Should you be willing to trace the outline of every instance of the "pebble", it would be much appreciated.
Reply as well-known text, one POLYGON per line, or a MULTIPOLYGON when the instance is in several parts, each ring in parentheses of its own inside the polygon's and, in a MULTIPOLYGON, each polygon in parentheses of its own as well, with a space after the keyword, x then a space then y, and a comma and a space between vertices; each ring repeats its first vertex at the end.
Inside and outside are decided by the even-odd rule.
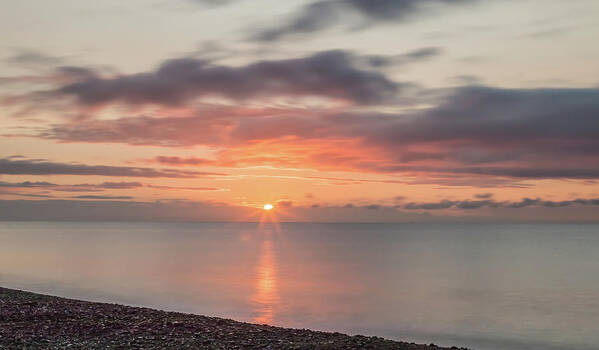
MULTIPOLYGON (((103 303, 88 302, 49 296, 10 289, 0 288, 0 349, 206 349, 271 349, 322 350, 345 349, 450 350, 433 345, 422 345, 388 340, 378 337, 352 336, 339 333, 318 332, 305 329, 292 329, 245 323, 219 318, 103 303)), ((464 348, 451 347, 455 350, 468 350, 464 348)))

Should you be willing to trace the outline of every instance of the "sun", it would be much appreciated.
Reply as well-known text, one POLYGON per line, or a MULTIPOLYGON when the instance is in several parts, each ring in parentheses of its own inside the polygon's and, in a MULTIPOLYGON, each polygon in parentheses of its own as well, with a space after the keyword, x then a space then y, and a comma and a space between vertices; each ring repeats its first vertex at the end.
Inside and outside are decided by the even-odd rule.
POLYGON ((269 204, 265 204, 263 207, 264 210, 269 211, 273 209, 274 207, 273 205, 268 203, 269 204))

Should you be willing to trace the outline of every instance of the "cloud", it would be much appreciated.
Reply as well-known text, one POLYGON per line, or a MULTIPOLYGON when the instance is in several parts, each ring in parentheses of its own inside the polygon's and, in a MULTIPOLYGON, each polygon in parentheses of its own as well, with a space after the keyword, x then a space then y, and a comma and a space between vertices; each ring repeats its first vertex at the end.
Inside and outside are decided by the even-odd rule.
POLYGON ((565 207, 578 204, 579 205, 587 205, 598 206, 599 204, 599 199, 573 199, 575 200, 557 201, 544 201, 542 204, 543 206, 551 208, 556 208, 565 207))
MULTIPOLYGON (((0 188, 7 188, 11 189, 16 188, 42 188, 54 191, 65 192, 98 192, 106 190, 111 190, 132 189, 144 187, 163 190, 180 190, 203 191, 229 191, 225 188, 211 187, 182 187, 145 184, 138 182, 105 182, 97 184, 58 184, 47 182, 33 182, 27 181, 18 183, 0 182, 0 188)), ((79 196, 73 198, 92 198, 96 197, 99 199, 114 199, 116 197, 103 198, 107 196, 101 196, 87 197, 79 196)), ((14 192, 0 192, 1 193, 13 195, 24 195, 14 192)), ((116 199, 131 199, 120 196, 116 199)))
MULTIPOLYGON (((401 23, 422 16, 432 15, 438 12, 442 7, 461 6, 478 2, 474 0, 321 0, 312 2, 301 9, 299 13, 292 20, 277 27, 265 30, 256 35, 255 39, 262 41, 270 41, 279 40, 291 35, 315 33, 332 27, 338 24, 351 23, 356 16, 361 20, 361 29, 365 28, 375 24, 384 23, 401 23)), ((349 26, 355 30, 357 26, 349 26)))
POLYGON ((481 86, 467 86, 444 91, 445 95, 434 107, 403 113, 350 112, 327 112, 304 110, 258 110, 241 113, 225 107, 185 117, 130 117, 101 122, 93 120, 57 125, 38 136, 65 142, 107 142, 167 146, 189 146, 200 145, 218 148, 215 159, 168 157, 156 158, 159 163, 171 165, 189 165, 212 164, 220 166, 250 166, 261 165, 329 170, 343 170, 382 173, 399 173, 412 176, 419 181, 428 181, 432 175, 445 184, 468 177, 486 178, 489 183, 502 184, 501 178, 524 179, 599 179, 599 89, 503 89, 481 86))
POLYGON ((31 66, 35 67, 38 66, 55 66, 63 63, 64 59, 60 57, 49 55, 39 51, 27 49, 22 49, 17 51, 17 53, 5 59, 6 62, 12 64, 16 65, 31 66))
POLYGON ((518 202, 516 202, 508 203, 507 206, 511 208, 521 208, 537 204, 541 202, 541 199, 535 199, 525 198, 518 202))
MULTIPOLYGON (((90 185, 91 187, 95 187, 107 189, 128 189, 142 187, 143 185, 142 183, 138 182, 103 182, 103 183, 96 185, 90 185)), ((77 185, 80 186, 86 186, 84 185, 77 185)))
POLYGON ((139 188, 145 186, 139 182, 106 182, 99 184, 84 184, 62 185, 56 185, 51 189, 55 191, 70 192, 94 192, 103 191, 107 189, 130 189, 139 188))
POLYGON ((72 197, 78 199, 83 199, 108 200, 129 200, 133 198, 134 197, 128 196, 107 196, 89 195, 82 195, 78 196, 72 197))
POLYGON ((154 71, 108 78, 93 77, 62 86, 49 95, 53 97, 68 96, 74 97, 81 104, 87 106, 98 106, 110 103, 123 103, 131 105, 156 104, 171 106, 180 105, 195 98, 206 97, 224 97, 237 100, 260 97, 287 96, 315 96, 347 101, 358 104, 370 104, 388 101, 397 95, 401 85, 390 80, 378 71, 358 66, 359 58, 351 53, 343 50, 321 51, 307 57, 277 60, 265 60, 237 67, 217 65, 203 59, 185 58, 172 59, 164 62, 154 71))
POLYGON ((63 185, 47 182, 32 182, 28 181, 16 183, 0 182, 0 187, 9 188, 47 188, 54 191, 73 192, 81 192, 102 191, 106 189, 129 189, 143 187, 144 185, 139 182, 105 182, 98 184, 71 184, 63 185))
MULTIPOLYGON (((0 76, 0 84, 14 84, 18 83, 23 84, 47 84, 51 85, 62 84, 68 84, 85 79, 93 79, 98 77, 97 73, 92 69, 83 67, 71 66, 59 66, 52 69, 51 72, 38 72, 31 74, 11 76, 0 76)), ((24 99, 35 100, 35 102, 43 102, 42 97, 47 93, 36 92, 29 95, 13 97, 6 97, 0 100, 2 102, 9 104, 7 101, 15 100, 16 102, 24 99)))
POLYGON ((409 203, 405 205, 404 204, 404 209, 412 210, 419 209, 429 210, 442 209, 447 209, 452 207, 457 203, 454 201, 444 200, 440 202, 426 203, 409 203))
POLYGON ((225 188, 211 187, 178 187, 172 186, 152 185, 147 185, 147 187, 156 189, 167 190, 181 190, 202 191, 209 192, 214 191, 228 191, 230 190, 225 188))
POLYGON ((0 187, 17 188, 30 188, 49 187, 53 187, 58 186, 58 185, 48 182, 32 182, 28 181, 16 183, 12 183, 0 181, 0 187))
POLYGON ((168 178, 190 178, 208 175, 226 175, 221 173, 204 172, 194 171, 184 171, 168 169, 157 169, 137 167, 94 165, 89 165, 74 163, 65 163, 53 162, 42 160, 17 160, 6 158, 0 159, 0 174, 15 175, 88 175, 111 176, 136 177, 157 178, 165 177, 168 178))
POLYGON ((395 66, 399 66, 417 62, 422 62, 438 56, 442 53, 442 49, 439 47, 425 47, 403 54, 390 56, 372 55, 368 56, 368 55, 360 57, 360 59, 366 61, 370 66, 378 68, 380 67, 395 66))
POLYGON ((52 198, 55 196, 43 194, 27 193, 8 193, 0 192, 0 194, 5 194, 9 195, 22 197, 39 198, 52 198))
POLYGON ((560 208, 573 205, 590 206, 599 206, 599 199, 578 199, 555 202, 553 201, 546 201, 540 198, 533 199, 529 198, 524 198, 519 201, 505 201, 483 200, 443 200, 438 202, 420 203, 411 202, 404 205, 403 208, 409 210, 425 210, 456 209, 463 209, 467 210, 478 209, 485 207, 494 208, 507 208, 518 209, 533 206, 541 206, 549 208, 560 208))

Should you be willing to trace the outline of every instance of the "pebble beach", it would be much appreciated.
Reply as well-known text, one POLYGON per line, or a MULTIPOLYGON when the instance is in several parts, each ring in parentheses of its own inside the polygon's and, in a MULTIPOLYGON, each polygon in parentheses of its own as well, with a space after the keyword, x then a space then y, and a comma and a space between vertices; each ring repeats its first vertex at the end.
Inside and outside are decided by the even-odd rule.
POLYGON ((217 349, 388 349, 413 350, 466 349, 462 348, 442 348, 433 344, 425 345, 388 340, 378 337, 357 336, 300 329, 294 329, 247 323, 226 319, 113 304, 75 300, 4 288, 0 288, 0 349, 217 349))

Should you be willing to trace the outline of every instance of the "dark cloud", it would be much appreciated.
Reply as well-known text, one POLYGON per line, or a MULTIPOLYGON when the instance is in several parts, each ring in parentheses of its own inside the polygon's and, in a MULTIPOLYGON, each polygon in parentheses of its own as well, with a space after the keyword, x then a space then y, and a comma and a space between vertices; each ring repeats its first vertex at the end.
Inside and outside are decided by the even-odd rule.
POLYGON ((358 58, 350 53, 341 50, 319 52, 308 57, 279 60, 265 60, 238 67, 215 65, 203 59, 183 58, 169 60, 163 63, 156 71, 129 75, 123 75, 113 78, 92 78, 66 85, 55 91, 54 95, 74 96, 82 105, 99 105, 118 102, 135 105, 148 104, 178 105, 194 98, 206 96, 222 96, 234 99, 243 99, 262 96, 317 96, 345 100, 360 104, 369 104, 387 101, 395 97, 400 88, 400 84, 393 82, 377 71, 356 66, 358 58))
POLYGON ((32 182, 28 181, 16 183, 12 183, 4 182, 0 181, 0 187, 19 188, 28 188, 49 187, 53 187, 58 186, 58 185, 48 182, 32 182))
POLYGON ((73 163, 65 163, 51 162, 43 160, 16 160, 4 158, 0 160, 0 174, 15 175, 88 175, 111 176, 136 177, 158 178, 162 177, 173 178, 191 178, 206 175, 225 175, 221 173, 216 173, 192 171, 185 171, 166 169, 157 169, 137 167, 93 165, 89 165, 73 163))
POLYGON ((456 204, 457 202, 454 201, 444 200, 440 202, 422 203, 408 203, 404 205, 404 209, 412 210, 419 209, 429 210, 442 209, 446 209, 450 208, 456 204))
POLYGON ((483 207, 496 208, 510 208, 517 209, 532 206, 541 206, 549 208, 559 208, 573 205, 592 206, 599 206, 599 199, 577 199, 557 202, 551 201, 545 201, 539 198, 534 199, 528 198, 523 198, 522 200, 513 202, 507 201, 481 200, 459 200, 455 201, 451 200, 443 200, 438 202, 422 203, 409 203, 403 206, 404 209, 411 210, 429 210, 448 209, 452 208, 469 210, 483 208, 483 207))
MULTIPOLYGON (((228 189, 213 187, 180 187, 146 184, 138 182, 105 182, 98 184, 58 184, 47 182, 30 182, 28 181, 17 183, 0 182, 0 188, 45 188, 53 191, 68 192, 94 192, 103 191, 108 189, 112 190, 117 189, 131 189, 143 187, 166 190, 183 190, 206 191, 224 191, 228 189)), ((8 191, 4 193, 11 194, 8 191)))
POLYGON ((98 184, 71 184, 63 185, 47 182, 34 182, 27 181, 16 183, 0 182, 0 187, 9 188, 48 188, 54 191, 73 192, 82 192, 101 191, 107 189, 129 189, 143 187, 144 185, 139 182, 105 182, 98 184))
POLYGON ((561 201, 554 202, 556 201, 544 201, 542 204, 543 206, 553 208, 565 207, 578 204, 579 205, 586 205, 599 206, 599 199, 577 199, 573 200, 561 201))
MULTIPOLYGON (((312 166, 318 168, 367 171, 383 173, 442 174, 496 178, 533 179, 556 178, 589 179, 599 178, 599 89, 502 89, 480 86, 470 86, 446 91, 446 96, 435 107, 411 113, 321 113, 306 111, 266 111, 253 115, 236 115, 225 109, 183 118, 132 117, 100 122, 92 121, 57 125, 39 136, 66 142, 110 142, 167 146, 183 146, 202 145, 227 148, 218 154, 214 164, 223 166, 256 165, 312 166), (259 157, 247 147, 262 142, 277 143, 278 152, 286 152, 286 143, 303 151, 272 158, 259 157), (340 140, 351 140, 353 145, 334 146, 340 140)), ((208 159, 165 157, 156 160, 171 165, 200 164, 208 159)))
POLYGON ((472 86, 459 89, 449 96, 443 104, 428 112, 401 135, 404 139, 410 137, 417 140, 461 140, 492 141, 498 143, 504 143, 552 138, 599 141, 599 124, 596 123, 599 110, 599 89, 501 89, 479 86, 472 86))
POLYGON ((15 196, 33 198, 54 198, 54 196, 46 194, 40 193, 25 193, 15 192, 1 191, 0 189, 0 195, 4 195, 15 196))
POLYGON ((493 197, 493 194, 491 193, 480 193, 482 194, 477 194, 474 196, 478 199, 489 199, 493 197))
POLYGON ((72 198, 81 199, 85 199, 104 200, 129 200, 133 198, 134 197, 128 196, 109 196, 89 195, 79 195, 81 196, 76 196, 72 198))
MULTIPOLYGON (((433 14, 442 7, 464 5, 478 2, 474 0, 318 0, 307 5, 289 22, 285 23, 280 26, 262 31, 254 38, 261 41, 269 41, 278 40, 290 35, 312 33, 324 30, 339 24, 344 24, 357 15, 362 19, 361 28, 380 23, 401 23, 419 16, 424 16, 433 14)), ((356 29, 355 25, 350 27, 356 29)))

